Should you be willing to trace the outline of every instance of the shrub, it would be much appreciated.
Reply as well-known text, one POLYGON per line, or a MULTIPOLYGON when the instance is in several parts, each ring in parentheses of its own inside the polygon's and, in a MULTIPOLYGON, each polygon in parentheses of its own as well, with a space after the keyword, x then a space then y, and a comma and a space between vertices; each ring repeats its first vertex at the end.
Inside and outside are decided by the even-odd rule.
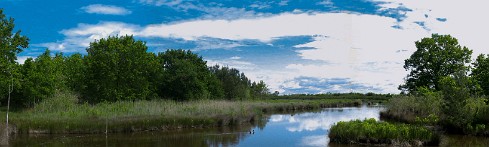
POLYGON ((346 122, 339 122, 331 127, 329 137, 332 142, 345 143, 363 143, 382 144, 409 143, 420 141, 424 144, 437 144, 439 141, 439 135, 430 130, 425 127, 405 124, 393 124, 386 122, 379 122, 372 118, 363 121, 357 120, 346 122))

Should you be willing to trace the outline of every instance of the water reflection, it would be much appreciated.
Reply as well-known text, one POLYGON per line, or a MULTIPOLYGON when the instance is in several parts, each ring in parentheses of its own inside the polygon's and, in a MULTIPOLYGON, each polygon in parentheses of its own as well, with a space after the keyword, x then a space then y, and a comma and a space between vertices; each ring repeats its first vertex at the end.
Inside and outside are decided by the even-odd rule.
POLYGON ((319 113, 305 113, 298 115, 272 115, 270 119, 270 123, 286 123, 291 124, 285 128, 291 132, 313 131, 319 129, 327 131, 333 124, 339 121, 347 121, 357 119, 373 118, 379 120, 379 112, 381 108, 367 107, 365 106, 360 108, 355 107, 347 108, 330 108, 323 111, 319 113))
MULTIPOLYGON (((330 108, 315 112, 300 112, 284 114, 275 114, 266 116, 262 119, 255 119, 256 121, 251 124, 234 127, 213 128, 205 129, 190 129, 177 131, 155 132, 143 132, 128 134, 90 135, 19 135, 13 137, 9 145, 16 146, 184 146, 188 147, 199 146, 285 146, 330 146, 341 147, 346 145, 329 143, 328 133, 330 126, 339 121, 349 121, 349 120, 370 118, 379 119, 379 113, 382 108, 378 107, 364 107, 330 108)), ((485 138, 458 136, 446 136, 442 141, 442 146, 448 146, 452 145, 461 146, 483 146, 489 144, 489 139, 485 138)))

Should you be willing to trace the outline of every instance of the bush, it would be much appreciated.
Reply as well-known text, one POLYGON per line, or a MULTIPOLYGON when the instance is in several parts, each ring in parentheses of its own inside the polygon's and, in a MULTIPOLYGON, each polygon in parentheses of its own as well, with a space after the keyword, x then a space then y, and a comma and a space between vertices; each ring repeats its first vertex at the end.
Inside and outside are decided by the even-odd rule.
POLYGON ((384 144, 409 143, 420 141, 424 144, 438 144, 439 140, 439 135, 428 129, 424 127, 405 124, 393 124, 386 122, 379 122, 372 118, 363 121, 357 120, 346 122, 339 122, 331 127, 329 137, 332 142, 345 143, 361 143, 384 144))
POLYGON ((419 88, 418 90, 419 96, 410 96, 398 97, 392 98, 386 106, 387 108, 387 113, 400 117, 404 117, 400 119, 410 121, 414 121, 415 117, 426 118, 430 116, 430 115, 439 116, 441 115, 441 106, 443 101, 442 96, 440 92, 435 92, 431 91, 426 88, 419 88), (414 116, 411 118, 405 118, 409 116, 414 116))

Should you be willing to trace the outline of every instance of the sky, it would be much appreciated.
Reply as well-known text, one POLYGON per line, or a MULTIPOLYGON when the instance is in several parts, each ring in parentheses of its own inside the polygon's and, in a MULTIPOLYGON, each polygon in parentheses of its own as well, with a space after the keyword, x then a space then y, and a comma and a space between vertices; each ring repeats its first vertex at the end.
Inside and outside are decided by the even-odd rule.
POLYGON ((18 55, 18 62, 22 63, 29 57, 37 57, 47 48, 54 52, 62 52, 66 55, 77 53, 85 54, 90 42, 109 36, 133 35, 136 39, 145 41, 149 52, 163 52, 169 49, 188 49, 202 56, 209 66, 217 64, 238 69, 246 74, 251 80, 258 81, 262 80, 267 83, 271 91, 277 91, 283 94, 308 93, 306 94, 356 92, 399 93, 398 85, 402 84, 408 72, 403 69, 404 61, 416 50, 414 42, 435 33, 442 34, 449 34, 459 39, 460 44, 474 50, 473 58, 482 53, 489 53, 483 34, 489 34, 487 15, 489 12, 487 0, 341 0, 299 0, 239 1, 223 0, 219 1, 147 0, 0 0, 0 6, 8 17, 15 18, 16 30, 21 30, 22 34, 30 38, 30 46, 18 55))

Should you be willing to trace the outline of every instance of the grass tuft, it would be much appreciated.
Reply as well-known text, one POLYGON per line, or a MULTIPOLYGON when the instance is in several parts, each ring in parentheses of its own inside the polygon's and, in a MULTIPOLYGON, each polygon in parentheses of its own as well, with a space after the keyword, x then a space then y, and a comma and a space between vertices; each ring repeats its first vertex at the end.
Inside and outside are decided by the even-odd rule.
POLYGON ((352 144, 352 143, 365 144, 378 144, 401 145, 413 145, 417 146, 422 145, 438 145, 440 136, 432 131, 424 127, 420 126, 411 125, 405 124, 393 124, 386 122, 380 122, 373 119, 367 119, 363 121, 357 120, 346 122, 339 122, 331 127, 329 137, 332 142, 352 144))

